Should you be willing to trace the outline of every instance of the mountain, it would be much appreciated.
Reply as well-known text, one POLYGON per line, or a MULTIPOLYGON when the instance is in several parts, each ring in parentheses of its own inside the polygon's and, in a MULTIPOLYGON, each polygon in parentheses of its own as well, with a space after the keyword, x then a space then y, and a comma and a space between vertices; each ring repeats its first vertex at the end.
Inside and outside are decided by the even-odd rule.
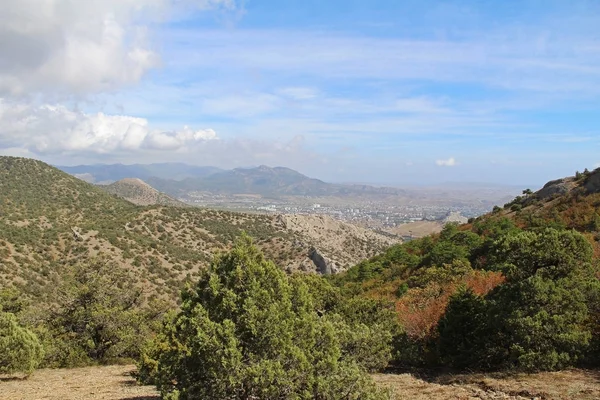
POLYGON ((392 188, 381 188, 365 185, 347 185, 326 183, 318 179, 310 178, 294 170, 283 167, 269 167, 264 165, 254 168, 238 168, 231 170, 219 172, 202 177, 188 178, 178 181, 156 178, 152 178, 147 181, 154 187, 169 194, 179 196, 195 191, 209 192, 219 194, 257 194, 265 196, 336 196, 359 195, 378 195, 382 194, 393 195, 403 193, 403 190, 392 188))
POLYGON ((118 164, 106 165, 102 164, 90 165, 68 166, 57 166, 57 168, 72 175, 76 176, 91 183, 108 183, 120 180, 126 178, 136 178, 146 180, 151 177, 155 177, 165 179, 179 180, 191 177, 204 177, 223 170, 216 167, 206 166, 193 166, 181 163, 155 163, 153 164, 134 164, 130 165, 118 164))
POLYGON ((136 178, 125 178, 108 185, 99 185, 99 187, 107 192, 118 196, 137 205, 154 205, 183 206, 187 206, 186 204, 175 199, 157 190, 140 179, 136 178))
POLYGON ((59 169, 88 182, 104 184, 127 178, 134 178, 141 179, 160 191, 175 197, 183 196, 191 192, 209 192, 215 194, 231 195, 236 194, 256 194, 266 196, 322 196, 397 195, 405 192, 397 188, 380 187, 358 184, 332 184, 308 177, 290 168, 261 166, 253 168, 238 168, 230 170, 223 170, 216 167, 204 166, 192 166, 180 163, 160 163, 158 164, 139 164, 125 165, 121 164, 101 165, 58 166, 59 169))
MULTIPOLYGON (((394 243, 395 239, 324 217, 318 220, 311 220, 299 215, 292 230, 281 216, 238 213, 190 207, 177 207, 156 205, 138 206, 108 193, 100 187, 87 183, 42 162, 25 158, 0 157, 0 285, 12 283, 20 287, 24 292, 35 295, 51 290, 65 266, 99 257, 106 258, 126 268, 145 287, 157 295, 165 294, 170 298, 177 298, 177 293, 186 281, 195 277, 210 261, 214 253, 230 248, 236 238, 244 231, 254 238, 261 249, 281 267, 290 270, 333 272, 344 269, 394 243)), ((141 186, 147 191, 152 190, 138 183, 134 192, 141 186)))

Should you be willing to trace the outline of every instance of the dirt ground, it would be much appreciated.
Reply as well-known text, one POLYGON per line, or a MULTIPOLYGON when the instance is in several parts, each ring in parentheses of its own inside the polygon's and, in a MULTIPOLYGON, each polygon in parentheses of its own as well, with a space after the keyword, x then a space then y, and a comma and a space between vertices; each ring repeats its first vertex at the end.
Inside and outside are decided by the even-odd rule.
POLYGON ((439 233, 443 228, 443 223, 436 221, 418 221, 414 222, 403 224, 393 228, 387 229, 392 233, 403 236, 411 236, 414 238, 419 238, 435 233, 439 233))
MULTIPOLYGON (((399 374, 376 374, 372 376, 378 384, 391 388, 397 400, 484 400, 507 399, 522 400, 526 399, 547 400, 587 400, 600 399, 600 371, 572 370, 568 371, 527 375, 485 375, 475 374, 457 375, 419 376, 407 373, 399 374)), ((0 376, 0 400, 160 400, 159 395, 152 386, 138 386, 130 374, 135 370, 135 366, 108 366, 71 369, 39 370, 27 379, 21 379, 0 376)))
POLYGON ((419 378, 410 374, 375 374, 374 378, 379 384, 392 388, 397 399, 431 400, 477 400, 511 399, 520 400, 528 399, 545 400, 600 400, 600 371, 570 370, 571 371, 551 372, 532 374, 494 374, 486 375, 480 374, 442 375, 419 378))
POLYGON ((12 379, 4 377, 0 378, 0 400, 118 400, 159 400, 160 396, 153 386, 139 386, 131 375, 131 372, 135 371, 135 366, 103 366, 71 369, 47 369, 35 371, 28 379, 12 379))

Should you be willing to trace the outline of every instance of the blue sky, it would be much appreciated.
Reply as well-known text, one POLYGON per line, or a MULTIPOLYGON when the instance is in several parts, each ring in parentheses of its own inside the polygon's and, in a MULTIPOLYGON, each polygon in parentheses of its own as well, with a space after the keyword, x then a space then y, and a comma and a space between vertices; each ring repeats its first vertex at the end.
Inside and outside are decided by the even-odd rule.
MULTIPOLYGON (((600 164, 600 1, 249 1, 215 0, 172 2, 171 1, 115 2, 93 10, 100 18, 97 32, 81 24, 67 25, 56 44, 43 43, 49 54, 72 51, 65 43, 83 43, 90 56, 71 65, 71 57, 59 58, 70 75, 47 75, 49 60, 32 65, 42 83, 13 74, 0 63, 0 95, 3 99, 9 135, 0 133, 0 152, 32 156, 57 163, 178 161, 229 168, 262 164, 287 166, 328 181, 354 181, 393 184, 432 183, 451 181, 507 183, 532 186, 600 164), (46 118, 49 122, 35 135, 22 132, 35 132, 46 118)), ((72 20, 91 18, 88 10, 73 11, 72 20)), ((30 44, 40 40, 35 32, 26 36, 30 44)), ((2 32, 15 33, 5 26, 2 32)))

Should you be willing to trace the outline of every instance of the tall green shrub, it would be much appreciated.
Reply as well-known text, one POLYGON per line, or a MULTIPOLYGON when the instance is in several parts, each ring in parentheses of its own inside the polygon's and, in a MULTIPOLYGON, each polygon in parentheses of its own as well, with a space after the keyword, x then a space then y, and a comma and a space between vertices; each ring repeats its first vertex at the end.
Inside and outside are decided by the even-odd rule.
POLYGON ((36 335, 29 330, 19 325, 17 319, 13 313, 0 312, 0 373, 6 373, 10 374, 20 372, 30 374, 39 364, 43 357, 43 349, 36 335))
POLYGON ((163 397, 183 400, 203 398, 220 399, 381 399, 387 397, 375 387, 366 373, 373 360, 369 358, 353 357, 357 353, 342 345, 351 343, 359 349, 363 349, 364 331, 348 333, 348 324, 338 315, 318 314, 308 286, 299 280, 291 284, 288 276, 273 264, 267 261, 247 237, 243 237, 230 252, 216 259, 195 288, 184 294, 181 310, 166 327, 142 358, 140 365, 141 376, 147 380, 152 380, 161 390, 163 397))

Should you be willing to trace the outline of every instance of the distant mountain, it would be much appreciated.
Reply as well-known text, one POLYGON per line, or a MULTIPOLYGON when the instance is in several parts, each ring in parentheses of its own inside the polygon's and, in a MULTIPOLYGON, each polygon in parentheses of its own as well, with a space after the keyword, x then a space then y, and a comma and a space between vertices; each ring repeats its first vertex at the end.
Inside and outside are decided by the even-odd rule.
POLYGON ((175 199, 157 190, 140 179, 136 178, 125 178, 108 185, 99 185, 99 187, 111 194, 114 194, 137 205, 159 205, 182 206, 187 206, 186 204, 175 199))
POLYGON ((126 178, 138 178, 160 191, 176 197, 183 196, 191 192, 208 192, 216 194, 256 194, 266 196, 345 196, 368 195, 392 195, 405 194, 404 190, 386 187, 377 187, 360 184, 333 184, 309 177, 289 168, 261 166, 252 168, 239 168, 227 170, 209 166, 192 166, 181 163, 161 163, 157 164, 138 164, 126 165, 120 164, 102 165, 57 166, 61 170, 90 183, 107 184, 126 178))
POLYGON ((208 166, 193 166, 181 163, 155 163, 153 164, 134 164, 130 165, 118 164, 113 164, 107 165, 103 164, 70 166, 57 166, 57 168, 88 182, 93 183, 111 183, 126 178, 137 178, 146 181, 149 177, 154 177, 162 179, 179 180, 192 177, 204 177, 222 171, 220 168, 208 166))
POLYGON ((151 178, 147 181, 154 187, 166 193, 178 196, 194 191, 201 191, 222 194, 256 194, 267 196, 337 196, 372 194, 399 194, 405 192, 401 189, 389 188, 381 188, 365 185, 347 185, 326 183, 318 179, 310 178, 294 170, 283 167, 269 167, 264 165, 254 168, 238 168, 231 170, 214 173, 207 176, 184 179, 180 181, 174 181, 170 179, 151 178))

